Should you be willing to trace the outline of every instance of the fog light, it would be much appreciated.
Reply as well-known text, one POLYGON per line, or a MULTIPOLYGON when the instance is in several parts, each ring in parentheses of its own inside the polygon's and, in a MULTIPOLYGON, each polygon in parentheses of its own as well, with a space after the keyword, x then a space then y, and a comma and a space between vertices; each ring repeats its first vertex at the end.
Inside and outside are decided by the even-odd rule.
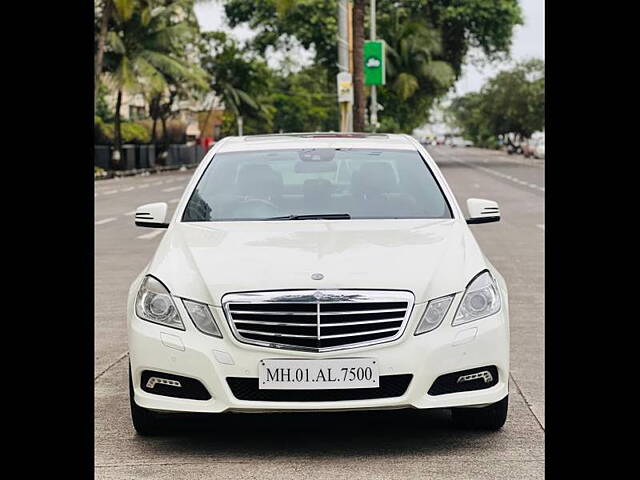
POLYGON ((153 389, 156 384, 160 384, 165 385, 181 388, 182 386, 180 382, 175 380, 171 380, 158 377, 151 377, 146 384, 146 388, 153 389))
POLYGON ((483 379, 485 383, 490 383, 493 381, 493 377, 490 372, 485 370, 480 372, 475 373, 466 375, 463 375, 458 378, 457 383, 461 383, 481 379, 483 379))
POLYGON ((439 376, 434 382, 427 393, 432 396, 452 393, 486 389, 490 388, 498 384, 499 378, 499 372, 494 364, 489 366, 482 366, 471 369, 449 373, 439 376))

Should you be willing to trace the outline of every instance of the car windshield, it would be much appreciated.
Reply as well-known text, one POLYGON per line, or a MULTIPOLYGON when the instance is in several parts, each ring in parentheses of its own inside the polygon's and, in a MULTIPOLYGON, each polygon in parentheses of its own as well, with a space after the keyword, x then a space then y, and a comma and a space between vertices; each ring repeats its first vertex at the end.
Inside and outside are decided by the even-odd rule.
POLYGON ((325 149, 310 149, 265 150, 216 154, 203 174, 186 207, 182 219, 186 222, 249 220, 265 220, 319 218, 350 219, 403 218, 452 218, 451 210, 435 178, 420 154, 414 150, 350 149, 325 149))

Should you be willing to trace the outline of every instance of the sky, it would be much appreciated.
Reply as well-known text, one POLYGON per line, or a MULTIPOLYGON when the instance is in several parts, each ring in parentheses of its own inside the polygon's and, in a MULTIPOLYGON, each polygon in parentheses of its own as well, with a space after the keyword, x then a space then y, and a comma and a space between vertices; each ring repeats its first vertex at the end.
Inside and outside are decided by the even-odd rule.
MULTIPOLYGON (((516 61, 534 58, 544 59, 544 0, 519 0, 522 7, 524 19, 524 25, 515 27, 513 36, 511 53, 512 61, 516 61)), ((223 6, 219 0, 210 0, 196 5, 195 11, 202 30, 206 31, 213 30, 231 30, 233 36, 239 40, 243 41, 252 37, 252 31, 244 25, 232 30, 226 25, 223 6)), ((461 95, 471 91, 476 91, 480 89, 486 80, 501 70, 510 68, 513 63, 506 63, 490 65, 480 68, 469 63, 463 67, 463 74, 455 85, 455 90, 451 92, 456 95, 461 95)), ((269 63, 272 67, 280 61, 279 57, 271 55, 269 63)), ((310 55, 306 54, 307 59, 311 60, 310 55)))

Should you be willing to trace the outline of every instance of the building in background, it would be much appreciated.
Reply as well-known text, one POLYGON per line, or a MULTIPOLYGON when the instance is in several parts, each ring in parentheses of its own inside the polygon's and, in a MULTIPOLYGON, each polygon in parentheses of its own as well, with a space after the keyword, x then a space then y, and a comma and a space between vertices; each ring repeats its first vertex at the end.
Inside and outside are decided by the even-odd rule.
MULTIPOLYGON (((187 142, 197 142, 205 138, 210 138, 214 141, 219 138, 225 109, 221 99, 211 92, 202 100, 191 99, 176 101, 172 108, 171 120, 176 120, 186 125, 186 132, 187 142)), ((143 93, 131 93, 123 90, 120 109, 120 114, 122 121, 135 121, 149 118, 149 104, 143 93)), ((115 108, 117 95, 113 88, 104 98, 113 112, 115 108)))

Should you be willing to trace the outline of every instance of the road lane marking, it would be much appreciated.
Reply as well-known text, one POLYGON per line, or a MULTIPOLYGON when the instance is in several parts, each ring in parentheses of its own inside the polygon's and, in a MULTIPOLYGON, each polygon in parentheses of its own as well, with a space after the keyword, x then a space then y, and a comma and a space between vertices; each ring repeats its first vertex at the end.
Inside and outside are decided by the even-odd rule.
POLYGON ((147 184, 143 184, 141 185, 140 185, 136 188, 147 188, 151 185, 147 184))
POLYGON ((173 199, 169 200, 169 203, 175 203, 179 202, 180 199, 178 198, 173 199))
POLYGON ((126 192, 129 191, 134 190, 135 187, 132 186, 130 187, 119 190, 122 192, 126 192))
POLYGON ((151 239, 163 233, 164 233, 163 229, 158 229, 156 230, 146 234, 141 235, 136 238, 140 239, 151 239))
POLYGON ((537 224, 536 226, 544 231, 545 229, 545 225, 543 224, 537 224))
POLYGON ((132 210, 134 211, 127 212, 122 215, 126 216, 133 216, 136 212, 136 210, 132 210))
POLYGON ((95 222, 95 225, 100 225, 108 223, 116 220, 116 218, 114 217, 111 217, 98 221, 95 222))
POLYGON ((443 156, 464 165, 484 171, 498 177, 506 179, 511 181, 528 187, 534 189, 544 192, 545 188, 522 180, 490 168, 485 167, 466 162, 448 154, 443 155, 443 156))
POLYGON ((102 192, 103 195, 109 195, 113 194, 118 193, 118 190, 112 190, 108 191, 102 192))
POLYGON ((182 186, 174 186, 176 187, 171 187, 163 189, 162 191, 165 192, 169 192, 179 190, 183 188, 182 186))

